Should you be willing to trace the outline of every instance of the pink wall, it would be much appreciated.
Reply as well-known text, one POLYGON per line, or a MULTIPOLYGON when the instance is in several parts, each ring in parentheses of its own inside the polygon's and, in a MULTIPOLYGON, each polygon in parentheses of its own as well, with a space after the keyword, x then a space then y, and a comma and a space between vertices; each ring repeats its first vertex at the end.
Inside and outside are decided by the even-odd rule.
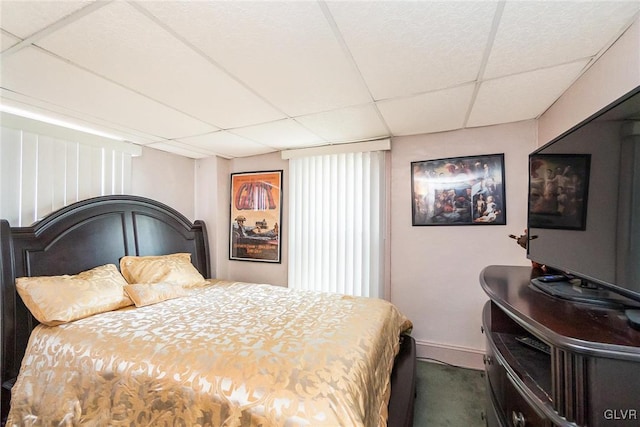
POLYGON ((413 335, 417 342, 419 356, 433 358, 459 365, 481 368, 484 340, 480 330, 482 307, 488 298, 481 289, 478 278, 482 268, 491 264, 530 265, 524 250, 508 237, 509 233, 520 235, 526 225, 528 153, 536 146, 536 123, 532 121, 434 134, 400 137, 392 139, 391 200, 392 211, 391 226, 391 299, 414 323, 413 335), (507 211, 507 225, 431 226, 411 226, 411 179, 410 162, 451 157, 504 153, 505 157, 505 180, 507 211))
POLYGON ((132 194, 150 198, 164 203, 174 208, 190 219, 194 220, 194 175, 195 161, 192 159, 150 148, 143 147, 141 156, 132 158, 132 194))
POLYGON ((220 159, 210 159, 198 160, 196 187, 200 188, 196 192, 199 198, 215 199, 215 203, 211 201, 199 203, 197 207, 197 214, 208 222, 207 226, 212 249, 215 248, 215 254, 212 253, 212 264, 217 265, 214 269, 218 278, 256 283, 266 283, 282 286, 287 286, 287 268, 288 246, 287 242, 288 204, 288 161, 282 160, 279 152, 263 155, 230 160, 220 159), (283 181, 283 214, 281 242, 282 246, 281 263, 270 263, 229 260, 230 194, 230 174, 236 172, 266 171, 267 170, 284 170, 283 181), (215 183, 215 190, 205 183, 215 183))

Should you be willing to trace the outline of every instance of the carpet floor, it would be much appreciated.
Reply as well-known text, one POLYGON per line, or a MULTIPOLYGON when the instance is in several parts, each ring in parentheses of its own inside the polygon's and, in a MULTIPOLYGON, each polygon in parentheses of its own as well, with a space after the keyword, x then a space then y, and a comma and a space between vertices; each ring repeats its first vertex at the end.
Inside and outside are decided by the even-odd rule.
POLYGON ((485 427, 485 422, 482 418, 482 414, 485 410, 485 381, 483 371, 462 368, 418 359, 416 384, 417 392, 414 415, 414 427, 485 427))

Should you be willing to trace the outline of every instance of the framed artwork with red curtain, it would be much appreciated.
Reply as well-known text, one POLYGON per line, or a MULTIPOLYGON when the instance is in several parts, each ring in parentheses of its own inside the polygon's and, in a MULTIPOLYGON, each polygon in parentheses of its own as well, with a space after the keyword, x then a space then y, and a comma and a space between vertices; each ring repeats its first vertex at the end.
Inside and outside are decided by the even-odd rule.
POLYGON ((230 244, 229 260, 235 260, 280 263, 281 259, 282 190, 282 170, 267 171, 231 173, 230 244))

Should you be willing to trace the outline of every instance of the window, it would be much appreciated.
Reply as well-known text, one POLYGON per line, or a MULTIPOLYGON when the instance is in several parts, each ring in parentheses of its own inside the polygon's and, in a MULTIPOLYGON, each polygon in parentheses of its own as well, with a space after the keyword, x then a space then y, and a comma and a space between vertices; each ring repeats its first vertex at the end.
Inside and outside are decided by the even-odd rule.
POLYGON ((385 151, 369 151, 319 155, 291 158, 289 166, 289 287, 293 288, 334 292, 359 296, 384 297, 384 255, 386 220, 385 183, 385 151))

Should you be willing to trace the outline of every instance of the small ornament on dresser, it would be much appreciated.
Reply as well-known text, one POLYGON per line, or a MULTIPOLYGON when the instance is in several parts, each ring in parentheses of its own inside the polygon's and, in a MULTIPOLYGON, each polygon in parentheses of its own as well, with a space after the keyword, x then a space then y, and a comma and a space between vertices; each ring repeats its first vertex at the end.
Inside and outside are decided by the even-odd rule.
MULTIPOLYGON (((528 229, 525 229, 523 234, 519 236, 513 235, 515 234, 510 234, 509 237, 515 240, 517 244, 526 250, 527 249, 528 241, 536 239, 539 236, 535 235, 529 237, 528 233, 528 229)), ((544 270, 545 266, 541 264, 531 260, 532 267, 536 269, 540 269, 544 270)))

